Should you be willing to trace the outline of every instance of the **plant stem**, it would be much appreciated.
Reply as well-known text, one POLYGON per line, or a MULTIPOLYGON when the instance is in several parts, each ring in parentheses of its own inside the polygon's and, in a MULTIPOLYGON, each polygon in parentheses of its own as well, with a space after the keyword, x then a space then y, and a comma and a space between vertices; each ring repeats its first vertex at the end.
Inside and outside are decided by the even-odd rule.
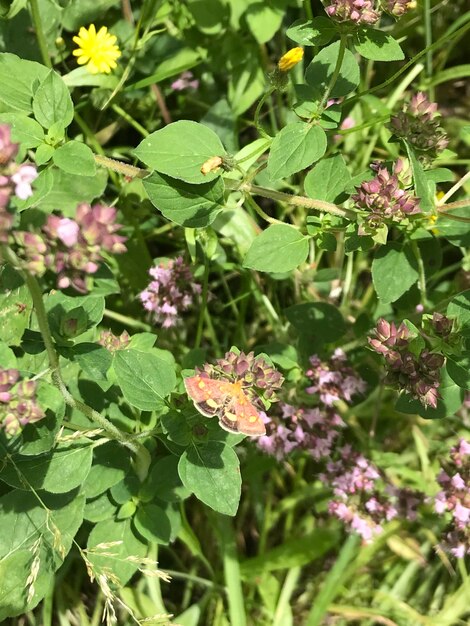
POLYGON ((334 204, 320 200, 308 198, 308 197, 289 194, 246 183, 241 184, 237 181, 224 178, 227 189, 236 190, 250 193, 282 202, 295 206, 327 212, 340 217, 344 217, 354 221, 356 217, 354 212, 340 207, 334 204))
POLYGON ((111 108, 134 128, 138 132, 145 138, 150 134, 147 130, 121 107, 116 104, 112 104, 111 108))
POLYGON ((246 626, 246 615, 240 573, 235 537, 231 519, 223 515, 218 515, 217 519, 223 555, 223 562, 225 583, 228 590, 228 599, 230 623, 234 626, 246 626))
POLYGON ((201 303, 199 314, 198 322, 195 341, 194 346, 195 349, 200 347, 202 339, 204 325, 205 313, 206 307, 207 309, 208 291, 209 276, 210 266, 209 261, 206 256, 204 259, 204 273, 202 286, 201 303))
MULTIPOLYGON (((424 0, 423 6, 425 37, 425 45, 427 49, 426 56, 426 76, 429 81, 432 78, 433 70, 433 61, 432 38, 431 4, 430 0, 424 0)), ((430 99, 434 101, 434 87, 430 85, 428 89, 430 99)))
POLYGON ((126 326, 127 326, 143 330, 147 332, 153 332, 154 328, 149 324, 122 314, 116 312, 109 309, 104 309, 104 316, 114 320, 126 326))
POLYGON ((322 110, 326 107, 325 106, 336 83, 340 73, 346 49, 346 45, 347 41, 346 36, 347 35, 341 34, 340 44, 335 68, 331 77, 330 81, 319 105, 319 109, 322 110))
POLYGON ((139 168, 105 156, 95 154, 94 157, 96 163, 101 166, 124 175, 131 178, 143 178, 150 174, 150 172, 141 168, 139 168))
POLYGON ((32 17, 38 43, 43 61, 47 67, 52 68, 52 64, 50 58, 48 50, 47 43, 43 29, 42 24, 38 2, 38 0, 30 0, 30 5, 32 17))
POLYGON ((267 99, 271 96, 274 91, 274 87, 270 87, 261 98, 256 108, 254 116, 254 124, 259 133, 266 138, 271 138, 264 130, 260 125, 259 120, 261 110, 263 106, 267 99))
POLYGON ((417 260, 419 273, 418 284, 421 296, 421 305, 426 306, 427 297, 426 296, 426 281, 424 264, 418 244, 416 240, 412 240, 411 245, 413 252, 417 260))

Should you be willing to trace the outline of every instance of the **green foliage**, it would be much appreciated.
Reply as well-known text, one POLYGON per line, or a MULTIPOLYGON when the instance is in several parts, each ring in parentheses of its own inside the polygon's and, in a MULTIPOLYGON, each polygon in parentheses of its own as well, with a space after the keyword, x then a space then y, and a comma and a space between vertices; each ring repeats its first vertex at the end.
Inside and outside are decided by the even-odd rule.
POLYGON ((374 24, 291 0, 190 0, 183 2, 96 0, 0 0, 0 621, 13 625, 97 623, 101 617, 128 626, 171 613, 179 625, 310 626, 331 623, 462 625, 470 618, 465 558, 455 559, 454 537, 467 548, 468 531, 457 524, 454 493, 440 515, 434 497, 447 497, 441 471, 456 473, 455 446, 467 435, 470 351, 469 228, 470 185, 465 174, 470 137, 461 82, 469 73, 464 53, 470 18, 462 0, 448 7, 408 6, 400 19, 392 17, 390 3, 372 3, 380 15, 374 24), (108 29, 121 53, 110 73, 93 73, 76 62, 74 35, 91 24, 108 29), (172 583, 160 583, 160 568, 172 570, 172 583), (369 471, 370 489, 353 482, 369 471))

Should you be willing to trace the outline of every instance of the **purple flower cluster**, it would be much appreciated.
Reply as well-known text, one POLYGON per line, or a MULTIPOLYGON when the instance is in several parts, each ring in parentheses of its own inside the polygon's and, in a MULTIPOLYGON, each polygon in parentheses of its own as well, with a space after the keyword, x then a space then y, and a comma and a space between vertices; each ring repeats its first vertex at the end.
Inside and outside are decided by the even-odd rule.
POLYGON ((127 331, 125 330, 118 336, 114 335, 111 330, 103 330, 100 334, 100 336, 97 343, 106 348, 109 352, 113 353, 119 350, 127 348, 130 342, 131 338, 127 331))
POLYGON ((238 353, 232 350, 225 354, 224 358, 217 359, 214 364, 206 364, 201 368, 196 368, 196 372, 216 380, 226 380, 232 383, 242 382, 243 389, 253 403, 262 411, 265 407, 262 398, 268 402, 277 402, 276 392, 283 386, 284 378, 278 370, 261 356, 255 356, 253 351, 247 354, 242 351, 238 353))
MULTIPOLYGON (((407 326, 402 322, 398 327, 392 322, 390 323, 382 318, 377 321, 375 332, 375 338, 369 338, 369 345, 385 358, 388 368, 385 383, 407 392, 420 401, 424 407, 430 406, 436 408, 439 395, 438 390, 440 383, 440 370, 446 360, 443 355, 430 352, 427 348, 423 348, 418 355, 410 350, 411 334, 407 326)), ((443 325, 441 320, 438 325, 443 325)))
POLYGON ((380 10, 376 10, 374 0, 331 0, 330 6, 325 7, 326 13, 335 20, 341 22, 349 21, 358 24, 374 24, 380 19, 380 10))
POLYGON ((448 143, 447 135, 440 125, 437 116, 437 104, 429 101, 424 93, 419 92, 412 97, 410 103, 399 113, 391 118, 389 127, 393 134, 397 137, 404 140, 413 147, 415 151, 422 160, 427 161, 432 161, 447 147, 448 143))
POLYGON ((92 206, 82 203, 77 206, 75 220, 54 215, 49 215, 41 233, 19 232, 15 233, 15 240, 22 249, 22 256, 26 261, 28 269, 34 274, 41 275, 47 270, 51 270, 57 274, 57 285, 61 290, 71 286, 80 293, 87 293, 88 289, 87 277, 96 273, 103 258, 103 252, 118 254, 126 251, 125 242, 126 238, 115 233, 122 227, 115 222, 117 209, 97 204, 92 206))
POLYGON ((400 221, 406 217, 420 212, 419 199, 406 189, 409 179, 403 159, 398 159, 393 168, 392 173, 385 167, 379 166, 374 167, 377 173, 376 177, 363 183, 357 189, 357 193, 351 196, 357 208, 367 211, 365 222, 359 230, 359 235, 367 235, 379 228, 388 221, 400 221))
POLYGON ((327 406, 332 406, 335 401, 343 400, 348 403, 351 401, 354 395, 361 394, 365 391, 366 384, 347 363, 346 356, 341 349, 336 349, 330 360, 326 362, 322 361, 317 355, 313 355, 310 359, 311 368, 306 371, 306 375, 311 379, 312 383, 306 390, 308 394, 317 394, 321 403, 327 406))
POLYGON ((7 243, 9 234, 14 220, 13 215, 7 210, 12 194, 23 200, 31 196, 33 192, 31 186, 38 174, 36 169, 33 165, 27 164, 17 165, 14 161, 19 149, 19 144, 11 142, 11 130, 9 125, 0 124, 0 243, 7 243))
POLYGON ((190 267, 185 262, 181 256, 174 260, 170 260, 165 264, 161 263, 157 266, 150 269, 149 274, 153 279, 145 290, 140 293, 140 298, 146 310, 153 313, 153 317, 155 322, 165 328, 176 326, 179 322, 178 316, 183 312, 189 309, 193 302, 194 296, 200 293, 201 289, 200 285, 194 282, 190 267))
POLYGON ((37 383, 32 380, 20 380, 20 374, 18 370, 14 369, 0 369, 0 426, 3 427, 7 435, 12 436, 16 435, 26 424, 37 422, 45 416, 44 412, 37 403, 36 396, 37 383))
POLYGON ((466 555, 470 555, 470 442, 462 438, 456 446, 451 449, 450 456, 450 461, 447 465, 446 470, 442 469, 437 479, 441 489, 435 498, 435 509, 438 514, 451 513, 450 527, 446 535, 444 546, 448 551, 456 557, 462 558, 466 555))
POLYGON ((348 444, 338 450, 338 460, 327 463, 325 472, 320 475, 320 480, 332 488, 334 497, 329 504, 329 512, 347 525, 350 529, 359 534, 366 543, 382 532, 382 524, 393 519, 398 516, 411 520, 416 519, 416 507, 421 501, 417 494, 406 489, 398 489, 387 483, 375 465, 361 454, 357 452, 348 444))
POLYGON ((331 456, 334 445, 339 435, 340 429, 346 426, 340 416, 332 409, 309 408, 303 409, 282 402, 279 406, 281 417, 271 418, 264 415, 267 433, 256 441, 260 449, 280 460, 293 452, 300 451, 306 451, 317 461, 323 460, 331 456))
POLYGON ((184 71, 179 77, 178 79, 171 83, 171 87, 174 91, 193 90, 197 90, 199 86, 199 80, 194 78, 192 71, 184 71))

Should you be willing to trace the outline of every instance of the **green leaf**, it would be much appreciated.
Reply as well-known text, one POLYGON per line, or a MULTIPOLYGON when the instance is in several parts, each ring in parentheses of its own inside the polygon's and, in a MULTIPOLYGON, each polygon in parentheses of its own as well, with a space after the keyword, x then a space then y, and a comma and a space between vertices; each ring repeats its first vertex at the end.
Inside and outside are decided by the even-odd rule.
POLYGON ((143 185, 152 203, 168 220, 189 228, 202 228, 211 224, 225 205, 223 181, 220 177, 210 182, 194 185, 155 172, 143 180, 143 185))
POLYGON ((286 178, 310 165, 322 157, 326 151, 327 143, 325 132, 320 126, 298 121, 286 125, 274 138, 269 155, 267 171, 269 177, 272 181, 282 178, 286 178))
POLYGON ((377 29, 364 27, 355 33, 354 40, 354 46, 361 56, 368 59, 378 61, 398 61, 404 59, 404 54, 398 42, 389 34, 377 29))
POLYGON ((337 308, 327 303, 319 302, 308 302, 291 306, 285 310, 286 317, 295 329, 302 335, 307 336, 323 343, 327 343, 338 340, 346 331, 346 326, 343 317, 337 308))
POLYGON ((12 459, 14 463, 9 463, 5 466, 0 475, 1 480, 14 487, 28 491, 31 486, 36 489, 41 489, 55 494, 66 493, 80 486, 86 478, 90 470, 92 461, 92 449, 90 445, 63 443, 58 445, 53 451, 37 456, 13 455, 12 459))
POLYGON ((165 405, 165 398, 172 392, 176 384, 176 375, 174 369, 164 360, 152 354, 131 350, 124 350, 116 352, 114 360, 114 368, 118 382, 127 401, 133 406, 141 410, 150 411, 161 408, 165 405))
POLYGON ((56 149, 53 155, 53 161, 56 166, 69 173, 84 176, 93 176, 96 172, 96 166, 92 150, 85 144, 81 142, 72 140, 68 142, 56 149))
POLYGON ((414 255, 410 246, 406 244, 402 245, 394 242, 392 242, 377 249, 372 265, 372 280, 378 297, 384 305, 394 302, 410 289, 410 288, 418 279, 419 275, 417 259, 414 255))
POLYGON ((325 17, 319 16, 310 21, 297 20, 287 29, 286 33, 287 37, 301 46, 324 46, 330 42, 337 32, 337 30, 331 20, 325 17))
POLYGON ((74 537, 82 523, 85 497, 75 497, 70 503, 62 497, 52 497, 42 493, 42 503, 34 493, 14 490, 0 498, 0 514, 2 521, 2 532, 0 536, 0 620, 26 613, 35 607, 46 594, 53 582, 53 574, 59 568, 70 549, 74 537), (35 592, 31 601, 27 602, 29 587, 27 580, 31 573, 31 567, 36 554, 40 561, 38 576, 34 585, 35 592))
POLYGON ((337 198, 344 192, 351 179, 351 177, 342 155, 338 154, 331 157, 324 159, 314 167, 307 175, 304 182, 305 193, 312 198, 334 203, 337 198))
POLYGON ((42 80, 33 98, 33 110, 36 120, 45 128, 50 128, 54 123, 59 123, 66 127, 70 124, 73 119, 74 109, 72 100, 68 89, 60 75, 53 70, 50 70, 46 77, 42 80))
POLYGON ((162 544, 169 544, 171 536, 171 521, 165 510, 160 506, 153 503, 140 503, 137 509, 134 521, 136 529, 147 541, 162 544))
POLYGON ((35 161, 37 166, 43 165, 49 161, 52 157, 55 151, 55 148, 49 144, 45 143, 41 143, 37 148, 35 154, 35 161))
POLYGON ((2 330, 2 340, 9 345, 19 345, 23 334, 25 330, 28 326, 32 310, 32 303, 30 293, 25 285, 11 289, 6 289, 4 285, 4 279, 7 273, 7 266, 4 266, 3 270, 0 276, 0 326, 2 330))
POLYGON ((246 11, 246 21, 250 30, 259 44, 263 44, 271 40, 280 27, 284 16, 284 9, 270 6, 264 1, 258 1, 249 5, 246 11))
POLYGON ((458 357, 447 357, 446 368, 451 379, 460 387, 464 389, 470 389, 470 355, 466 354, 458 357))
POLYGON ((86 495, 87 499, 94 498, 123 480, 130 470, 130 463, 129 452, 126 448, 114 441, 109 442, 94 449, 93 457, 93 464, 83 486, 83 493, 86 495))
POLYGON ((297 267, 306 260, 308 253, 308 238, 304 236, 296 229, 288 225, 279 224, 275 224, 270 226, 253 240, 253 242, 248 251, 243 263, 244 267, 264 272, 279 273, 291 271, 297 267))
POLYGON ((206 175, 201 173, 201 166, 210 158, 216 156, 223 156, 225 152, 224 148, 217 135, 206 126, 193 121, 181 120, 170 124, 146 137, 133 152, 142 162, 159 172, 184 181, 197 184, 209 182, 219 176, 221 172, 210 172, 206 175))
POLYGON ((95 175, 90 177, 73 175, 53 166, 42 172, 40 176, 44 173, 50 176, 48 191, 37 203, 38 207, 47 212, 55 211, 59 206, 65 217, 75 217, 76 205, 82 202, 90 202, 94 199, 100 197, 103 193, 106 186, 108 176, 107 171, 103 168, 98 169, 95 175))
POLYGON ((319 558, 336 545, 338 538, 337 533, 331 531, 326 529, 316 529, 311 533, 301 538, 297 538, 289 539, 279 546, 267 551, 265 554, 248 559, 242 562, 240 567, 241 575, 244 580, 253 580, 267 572, 292 568, 306 565, 319 558))
MULTIPOLYGON (((318 91, 323 92, 327 89, 335 69, 339 53, 340 42, 336 42, 324 48, 323 48, 310 64, 307 69, 305 78, 307 83, 318 91)), ((331 92, 330 97, 337 97, 344 96, 353 91, 359 85, 360 77, 359 66, 352 53, 346 49, 338 78, 331 92)))
POLYGON ((70 354, 72 360, 76 360, 85 374, 93 380, 105 380, 107 372, 111 366, 113 358, 110 352, 102 346, 89 342, 85 342, 77 345, 70 349, 70 354))
POLYGON ((456 321, 455 327, 458 333, 467 337, 470 336, 470 289, 459 294, 452 299, 447 308, 446 315, 450 318, 456 321))
POLYGON ((422 211, 426 213, 434 209, 434 194, 431 190, 428 180, 423 170, 422 166, 416 157, 413 150, 405 140, 405 145, 412 170, 416 196, 420 199, 420 207, 422 211))
POLYGON ((38 122, 22 113, 0 113, 0 123, 5 123, 10 125, 11 129, 11 135, 12 141, 20 143, 23 148, 35 148, 43 143, 45 135, 43 130, 38 122))
POLYGON ((232 448, 218 441, 211 441, 203 445, 197 446, 193 445, 184 452, 179 461, 178 469, 181 480, 187 489, 194 493, 197 498, 216 511, 223 514, 232 516, 236 514, 238 507, 241 491, 241 480, 238 457, 232 448))
POLYGON ((138 539, 132 529, 130 520, 118 521, 111 518, 97 524, 90 533, 87 544, 89 552, 88 557, 98 573, 112 572, 118 580, 120 585, 125 585, 138 568, 138 564, 130 561, 128 557, 144 557, 147 550, 146 544, 138 539), (101 544, 107 544, 113 542, 120 542, 108 548, 96 548, 101 544))
POLYGON ((178 474, 178 463, 179 459, 174 455, 162 457, 154 464, 139 493, 139 497, 143 500, 147 501, 156 497, 160 500, 171 502, 178 502, 190 495, 183 485, 178 474))
POLYGON ((0 53, 0 101, 7 109, 15 111, 21 111, 27 114, 32 113, 32 101, 34 92, 39 83, 46 77, 49 71, 45 66, 35 62, 22 59, 13 54, 7 53, 0 53))
POLYGON ((76 337, 80 334, 98 325, 101 321, 103 317, 105 306, 105 300, 103 296, 96 296, 92 295, 82 296, 68 296, 60 292, 55 292, 48 295, 45 299, 45 306, 48 316, 48 320, 52 333, 57 340, 69 339, 71 336, 76 337), (67 327, 71 319, 76 319, 79 324, 75 334, 71 335, 67 327))
POLYGON ((116 506, 110 499, 108 493, 103 493, 102 495, 87 502, 85 507, 84 518, 89 521, 95 523, 107 520, 113 517, 116 512, 116 506))

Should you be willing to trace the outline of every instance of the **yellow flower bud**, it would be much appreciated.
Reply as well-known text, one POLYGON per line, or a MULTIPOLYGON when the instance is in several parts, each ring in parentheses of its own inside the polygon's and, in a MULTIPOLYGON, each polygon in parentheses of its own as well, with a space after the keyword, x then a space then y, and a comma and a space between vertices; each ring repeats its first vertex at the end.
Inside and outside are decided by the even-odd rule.
POLYGON ((304 50, 299 47, 295 47, 284 54, 278 62, 278 69, 282 72, 287 72, 291 69, 298 63, 302 60, 304 54, 304 50))

